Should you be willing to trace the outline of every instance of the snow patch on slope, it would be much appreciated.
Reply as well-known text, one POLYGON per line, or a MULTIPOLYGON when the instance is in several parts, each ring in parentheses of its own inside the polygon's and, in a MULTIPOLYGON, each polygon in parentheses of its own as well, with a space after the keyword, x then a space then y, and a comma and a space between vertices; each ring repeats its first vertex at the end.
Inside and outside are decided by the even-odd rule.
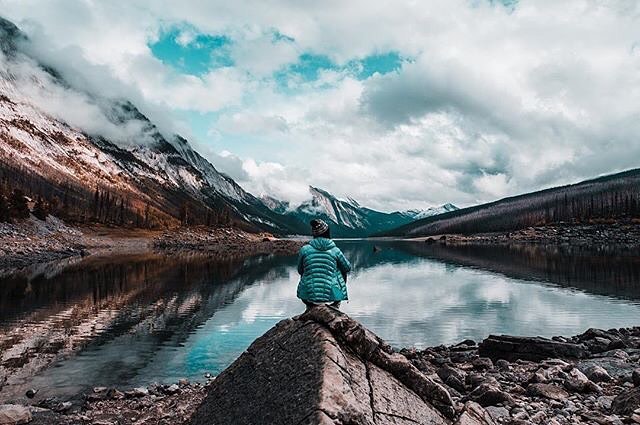
POLYGON ((401 212, 403 214, 407 216, 412 218, 413 220, 417 220, 449 212, 458 210, 459 208, 449 202, 439 207, 433 207, 426 209, 413 209, 401 212))

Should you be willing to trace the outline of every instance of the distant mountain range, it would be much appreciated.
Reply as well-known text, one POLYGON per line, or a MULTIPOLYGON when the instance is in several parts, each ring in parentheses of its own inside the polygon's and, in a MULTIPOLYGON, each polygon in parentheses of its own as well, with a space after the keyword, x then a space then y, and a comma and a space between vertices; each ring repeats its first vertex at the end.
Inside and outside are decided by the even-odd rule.
POLYGON ((351 199, 341 200, 320 189, 311 188, 311 199, 291 211, 287 203, 268 197, 260 199, 247 192, 193 149, 186 139, 178 135, 166 135, 128 99, 108 98, 76 86, 50 65, 42 62, 30 53, 28 38, 10 21, 0 18, 0 49, 4 57, 0 64, 0 182, 4 182, 0 187, 4 191, 18 189, 33 197, 42 197, 55 214, 73 222, 144 227, 166 227, 181 223, 192 225, 221 225, 232 224, 250 231, 267 231, 283 234, 308 234, 308 222, 312 217, 321 216, 331 222, 335 236, 364 236, 388 230, 426 216, 456 209, 450 204, 434 209, 384 213, 363 207, 351 199), (68 99, 80 99, 88 111, 81 112, 97 114, 96 120, 103 120, 113 133, 89 130, 71 125, 58 114, 47 113, 41 104, 53 100, 60 103, 59 108, 68 108, 63 102, 68 99))
POLYGON ((533 226, 539 226, 555 223, 591 223, 595 222, 610 223, 622 220, 640 223, 640 168, 572 184, 507 198, 484 204, 452 211, 442 214, 417 220, 387 232, 381 232, 378 236, 418 237, 447 234, 470 234, 490 232, 506 232, 533 226))
POLYGON ((411 210, 386 213, 361 206, 356 200, 350 198, 340 199, 324 190, 309 186, 310 199, 293 208, 286 202, 267 196, 261 198, 264 204, 268 206, 275 212, 295 218, 307 224, 311 219, 320 217, 329 223, 332 231, 332 235, 338 237, 362 237, 392 229, 422 218, 457 210, 458 208, 451 204, 445 204, 440 207, 423 210, 411 210))

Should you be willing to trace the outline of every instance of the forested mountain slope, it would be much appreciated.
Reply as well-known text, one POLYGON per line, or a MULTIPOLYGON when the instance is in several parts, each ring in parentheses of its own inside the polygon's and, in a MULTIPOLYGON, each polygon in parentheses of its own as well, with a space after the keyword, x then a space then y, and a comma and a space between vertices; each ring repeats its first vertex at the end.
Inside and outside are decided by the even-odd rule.
POLYGON ((527 227, 562 222, 579 222, 586 223, 596 220, 640 219, 640 169, 631 170, 574 184, 507 198, 493 202, 446 213, 413 222, 390 231, 385 235, 407 236, 414 237, 453 233, 467 234, 487 232, 509 231, 527 227))
POLYGON ((294 218, 279 214, 266 207, 260 200, 242 189, 235 181, 218 171, 189 145, 188 141, 177 135, 165 135, 128 99, 106 98, 74 86, 57 71, 31 55, 27 38, 9 21, 0 18, 0 199, 0 207, 24 194, 48 210, 69 221, 82 223, 93 222, 115 225, 154 228, 179 224, 236 225, 247 230, 264 230, 282 233, 299 233, 304 227, 294 218), (58 109, 70 107, 74 101, 85 108, 75 106, 79 113, 94 114, 95 118, 86 121, 101 123, 102 128, 80 128, 51 113, 51 104, 56 104, 58 109))

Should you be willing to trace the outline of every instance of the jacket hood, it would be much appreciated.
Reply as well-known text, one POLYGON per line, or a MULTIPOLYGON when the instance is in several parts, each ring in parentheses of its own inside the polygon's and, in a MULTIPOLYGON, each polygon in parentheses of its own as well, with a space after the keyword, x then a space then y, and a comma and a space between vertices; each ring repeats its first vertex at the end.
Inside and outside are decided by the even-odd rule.
POLYGON ((333 240, 325 238, 314 238, 316 239, 312 239, 309 243, 312 247, 318 250, 325 251, 329 250, 335 247, 336 246, 333 240))

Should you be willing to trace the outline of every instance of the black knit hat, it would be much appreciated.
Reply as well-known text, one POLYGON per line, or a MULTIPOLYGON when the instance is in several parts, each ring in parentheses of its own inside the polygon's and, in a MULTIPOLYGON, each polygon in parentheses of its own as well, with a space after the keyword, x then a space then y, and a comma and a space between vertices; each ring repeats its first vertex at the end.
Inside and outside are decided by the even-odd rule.
POLYGON ((320 219, 314 219, 310 221, 311 230, 313 236, 319 236, 325 233, 329 228, 328 224, 324 221, 320 219))

